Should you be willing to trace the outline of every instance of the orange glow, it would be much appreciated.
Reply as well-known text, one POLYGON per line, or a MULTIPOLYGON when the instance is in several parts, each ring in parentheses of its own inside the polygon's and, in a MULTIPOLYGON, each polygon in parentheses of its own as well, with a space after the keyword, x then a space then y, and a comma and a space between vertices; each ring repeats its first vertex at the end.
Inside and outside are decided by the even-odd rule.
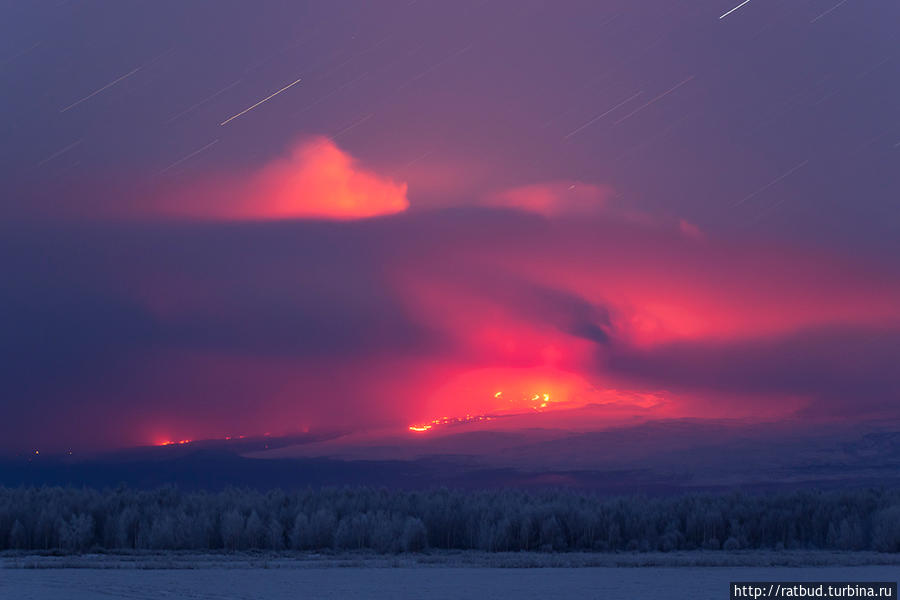
MULTIPOLYGON (((153 445, 158 446, 188 445, 199 440, 195 439, 185 439, 177 440, 165 439, 153 443, 153 445)), ((203 438, 198 441, 227 441, 243 439, 247 438, 246 434, 237 436, 228 435, 229 436, 203 438)), ((272 432, 265 432, 261 437, 272 437, 272 432)))
POLYGON ((418 432, 424 432, 432 429, 436 426, 447 425, 456 425, 479 422, 490 421, 497 417, 486 415, 467 415, 463 417, 443 417, 433 420, 427 424, 410 426, 408 430, 418 432))
POLYGON ((398 183, 361 167, 353 157, 343 151, 329 138, 316 138, 294 146, 287 156, 276 160, 256 172, 238 176, 220 176, 192 186, 162 201, 161 211, 171 214, 211 219, 266 220, 303 218, 347 220, 399 213, 408 209, 407 183, 398 183))
MULTIPOLYGON (((247 439, 262 439, 274 437, 278 433, 268 432, 259 434, 247 435, 231 435, 221 436, 199 437, 187 439, 178 439, 164 438, 152 442, 151 445, 160 447, 169 446, 176 446, 212 442, 218 442, 235 441, 247 439)), ((308 434, 309 428, 305 427, 303 432, 308 434)))
POLYGON ((169 440, 161 441, 155 445, 161 446, 180 445, 188 444, 193 441, 189 439, 185 439, 183 440, 173 441, 169 440))

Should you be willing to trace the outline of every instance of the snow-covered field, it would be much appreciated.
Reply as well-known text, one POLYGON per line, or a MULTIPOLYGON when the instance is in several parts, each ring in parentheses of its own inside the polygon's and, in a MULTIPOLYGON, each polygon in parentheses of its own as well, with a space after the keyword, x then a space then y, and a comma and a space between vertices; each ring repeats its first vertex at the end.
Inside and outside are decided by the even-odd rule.
POLYGON ((0 569, 0 598, 22 600, 191 599, 195 600, 304 599, 426 599, 433 600, 466 598, 495 599, 602 598, 606 599, 677 598, 721 600, 729 597, 729 581, 792 581, 815 580, 850 581, 896 581, 900 572, 897 566, 852 567, 722 567, 556 568, 518 569, 466 567, 416 568, 381 568, 365 567, 286 569, 240 568, 170 569, 0 569))
POLYGON ((889 565, 900 571, 900 554, 863 551, 787 550, 779 551, 731 551, 622 552, 604 553, 573 552, 557 553, 535 552, 488 552, 469 550, 433 550, 421 553, 384 554, 362 551, 313 552, 285 551, 212 552, 200 553, 191 551, 136 551, 72 554, 48 552, 38 553, 10 551, 0 552, 0 569, 161 569, 165 570, 216 569, 405 568, 529 568, 642 567, 845 567, 889 565))
POLYGON ((900 575, 900 555, 857 552, 788 551, 784 552, 697 552, 665 553, 520 553, 440 552, 388 556, 362 553, 232 553, 144 552, 63 556, 4 553, 0 558, 0 599, 42 600, 179 599, 207 600, 282 599, 429 598, 544 599, 551 598, 702 598, 727 599, 729 581, 786 581, 819 580, 844 581, 896 581, 900 575))

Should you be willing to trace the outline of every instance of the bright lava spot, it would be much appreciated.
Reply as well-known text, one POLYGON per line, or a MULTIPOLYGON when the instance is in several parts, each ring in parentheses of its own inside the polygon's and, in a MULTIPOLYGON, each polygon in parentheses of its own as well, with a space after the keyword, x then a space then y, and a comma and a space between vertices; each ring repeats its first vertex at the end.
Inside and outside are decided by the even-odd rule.
POLYGON ((188 444, 193 440, 187 439, 183 440, 173 441, 167 440, 157 443, 158 446, 181 445, 188 444))

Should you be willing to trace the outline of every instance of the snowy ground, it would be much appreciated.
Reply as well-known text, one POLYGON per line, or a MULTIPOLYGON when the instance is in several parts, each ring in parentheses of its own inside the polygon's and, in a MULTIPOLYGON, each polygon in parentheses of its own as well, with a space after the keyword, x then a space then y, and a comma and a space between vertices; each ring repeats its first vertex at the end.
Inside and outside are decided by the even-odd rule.
POLYGON ((381 554, 370 552, 337 552, 323 553, 288 551, 276 552, 267 551, 243 552, 138 551, 67 555, 24 553, 12 551, 0 552, 0 569, 239 569, 403 568, 457 567, 518 568, 653 567, 782 567, 869 566, 890 565, 900 571, 900 554, 892 553, 791 550, 787 551, 712 551, 589 553, 582 552, 560 553, 524 552, 430 551, 425 553, 381 554))
POLYGON ((463 598, 498 599, 601 598, 605 599, 678 598, 721 600, 729 597, 729 581, 806 581, 820 580, 843 581, 896 581, 900 571, 896 565, 861 567, 707 567, 569 568, 513 569, 465 567, 424 568, 406 567, 388 569, 367 567, 288 569, 227 569, 219 568, 166 570, 114 569, 8 569, 0 571, 0 598, 26 600, 190 599, 194 600, 305 599, 420 599, 438 600, 463 598))

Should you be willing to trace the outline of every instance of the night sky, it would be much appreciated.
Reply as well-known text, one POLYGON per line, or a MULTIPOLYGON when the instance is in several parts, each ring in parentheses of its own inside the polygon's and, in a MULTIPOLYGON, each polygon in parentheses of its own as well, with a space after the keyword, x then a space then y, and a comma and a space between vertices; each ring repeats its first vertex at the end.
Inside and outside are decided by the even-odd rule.
POLYGON ((104 1, 0 1, 0 452, 111 448, 176 440, 327 430, 406 430, 445 417, 524 414, 564 427, 601 428, 621 418, 699 418, 843 423, 900 417, 900 3, 895 0, 711 0, 450 2, 104 1))

